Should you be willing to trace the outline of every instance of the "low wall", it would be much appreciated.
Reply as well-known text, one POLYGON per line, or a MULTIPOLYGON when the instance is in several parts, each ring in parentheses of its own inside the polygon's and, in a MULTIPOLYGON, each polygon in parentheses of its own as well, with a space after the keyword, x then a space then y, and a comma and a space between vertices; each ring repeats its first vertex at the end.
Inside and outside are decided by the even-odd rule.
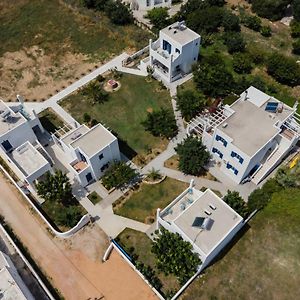
POLYGON ((137 58, 145 53, 149 52, 149 45, 147 45, 147 46, 131 55, 132 56, 127 57, 123 62, 122 60, 122 65, 125 66, 128 59, 129 60, 133 60, 137 58))
POLYGON ((50 229, 53 233, 54 235, 59 237, 62 238, 66 238, 70 237, 75 233, 81 229, 83 227, 90 222, 90 215, 88 214, 84 215, 77 224, 76 226, 65 232, 60 232, 54 229, 53 227, 41 212, 32 202, 29 198, 24 192, 18 185, 10 175, 3 167, 4 166, 0 165, 0 169, 13 184, 21 194, 23 197, 30 205, 33 209, 42 219, 50 229))

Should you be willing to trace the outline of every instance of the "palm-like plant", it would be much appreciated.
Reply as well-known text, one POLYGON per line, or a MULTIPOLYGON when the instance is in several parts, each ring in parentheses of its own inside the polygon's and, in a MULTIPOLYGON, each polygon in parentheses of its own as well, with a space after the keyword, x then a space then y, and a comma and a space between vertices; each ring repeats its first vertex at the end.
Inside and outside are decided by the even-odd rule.
POLYGON ((147 178, 153 181, 154 181, 158 180, 162 178, 162 176, 159 171, 160 170, 155 170, 153 167, 147 174, 147 178))

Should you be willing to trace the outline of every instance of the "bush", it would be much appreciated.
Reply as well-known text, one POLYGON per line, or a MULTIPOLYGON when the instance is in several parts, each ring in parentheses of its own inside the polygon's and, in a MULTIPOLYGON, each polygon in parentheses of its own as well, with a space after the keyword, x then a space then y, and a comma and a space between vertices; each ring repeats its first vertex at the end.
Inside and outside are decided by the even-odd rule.
POLYGON ((298 0, 293 0, 292 3, 293 14, 294 18, 296 21, 300 21, 300 1, 298 0))
POLYGON ((254 45, 249 45, 247 48, 247 53, 248 51, 251 61, 255 64, 264 64, 266 60, 266 56, 267 56, 265 52, 260 48, 254 45))
POLYGON ((262 36, 266 37, 270 37, 272 34, 272 32, 270 26, 262 26, 260 32, 262 36))
POLYGON ((243 13, 242 16, 242 23, 247 27, 255 31, 260 31, 261 29, 261 19, 259 17, 251 15, 249 15, 245 13, 243 13))
POLYGON ((110 189, 114 187, 119 188, 126 185, 132 181, 137 175, 136 171, 124 162, 120 161, 121 162, 116 162, 113 164, 111 166, 105 173, 102 178, 102 181, 104 185, 107 189, 110 189))
POLYGON ((143 127, 144 125, 145 130, 150 132, 155 136, 159 136, 168 138, 172 138, 177 135, 178 129, 176 122, 175 117, 172 111, 161 108, 160 110, 152 112, 147 114, 147 116, 146 120, 142 122, 143 127))
POLYGON ((210 155, 206 148, 199 139, 189 136, 182 143, 178 144, 175 149, 179 157, 179 170, 187 174, 198 176, 203 172, 203 168, 208 162, 210 158, 210 155))
POLYGON ((234 71, 241 74, 242 73, 250 73, 252 69, 252 65, 250 56, 246 53, 237 53, 233 55, 233 67, 234 71))
POLYGON ((133 23, 133 17, 131 12, 127 5, 126 5, 120 0, 109 0, 105 6, 105 11, 107 15, 112 22, 113 23, 117 25, 125 25, 133 23))
POLYGON ((292 48, 293 46, 292 52, 297 55, 300 55, 300 39, 297 39, 294 43, 293 41, 292 48))
POLYGON ((228 190, 226 195, 224 196, 223 200, 234 210, 241 216, 243 217, 243 218, 247 216, 248 212, 248 209, 246 203, 237 191, 232 191, 228 190))
POLYGON ((177 95, 177 109, 181 111, 182 116, 184 117, 186 121, 189 121, 198 114, 199 114, 204 107, 206 103, 206 101, 205 97, 201 93, 194 90, 180 90, 177 95))
POLYGON ((296 62, 293 58, 287 57, 277 53, 273 53, 267 60, 267 69, 268 73, 272 76, 279 82, 283 84, 286 84, 290 86, 295 86, 299 84, 300 82, 300 68, 296 62))
POLYGON ((245 50, 245 42, 242 35, 238 32, 228 32, 223 35, 224 40, 224 44, 227 46, 228 50, 229 53, 231 54, 235 52, 241 52, 245 50))
POLYGON ((260 16, 271 20, 273 21, 281 19, 284 15, 285 10, 287 6, 290 2, 290 0, 252 0, 252 10, 260 16))
POLYGON ((223 26, 225 31, 232 31, 239 32, 240 30, 240 20, 238 16, 234 14, 229 11, 226 11, 224 14, 222 21, 222 26, 223 26))
POLYGON ((194 66, 193 75, 194 73, 194 81, 197 86, 199 90, 203 91, 205 95, 213 97, 221 96, 225 96, 229 94, 234 84, 233 78, 231 72, 227 68, 226 64, 222 58, 219 54, 211 54, 198 64, 194 66))
POLYGON ((290 25, 291 35, 293 38, 297 38, 300 37, 300 22, 298 21, 292 20, 291 24, 290 25))
POLYGON ((60 210, 55 220, 58 225, 63 226, 67 226, 71 228, 75 226, 79 221, 82 217, 82 210, 80 206, 76 205, 70 205, 72 206, 68 206, 63 209, 60 210))

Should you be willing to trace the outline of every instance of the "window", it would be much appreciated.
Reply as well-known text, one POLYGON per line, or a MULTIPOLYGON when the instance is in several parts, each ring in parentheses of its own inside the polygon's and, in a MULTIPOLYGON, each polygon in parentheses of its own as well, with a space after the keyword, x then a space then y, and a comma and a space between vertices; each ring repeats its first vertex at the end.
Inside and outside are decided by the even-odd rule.
POLYGON ((226 167, 227 169, 231 169, 234 173, 236 176, 238 174, 238 170, 229 163, 227 163, 226 167))
POLYGON ((80 152, 79 153, 80 157, 82 161, 86 162, 87 161, 84 155, 80 152))
POLYGON ((163 40, 163 50, 166 50, 170 55, 171 53, 172 47, 170 43, 165 40, 163 40))
POLYGON ((93 178, 91 173, 87 173, 89 174, 86 174, 86 178, 87 182, 90 182, 93 178))
POLYGON ((13 148, 13 147, 9 141, 7 140, 6 140, 2 142, 2 146, 5 150, 6 152, 10 152, 13 148))
POLYGON ((239 163, 242 164, 244 160, 240 155, 233 151, 231 153, 231 157, 236 158, 237 158, 238 161, 239 159, 239 163))
POLYGON ((99 156, 99 160, 102 160, 104 157, 105 156, 101 153, 99 156))
POLYGON ((102 172, 108 168, 109 167, 109 163, 104 164, 100 169, 101 171, 102 172))
POLYGON ((175 51, 175 52, 180 54, 180 51, 177 47, 175 51))
POLYGON ((220 141, 224 146, 225 148, 227 145, 227 141, 225 139, 218 135, 216 135, 216 141, 220 141))
POLYGON ((221 159, 223 158, 223 154, 220 152, 222 151, 220 151, 216 148, 213 147, 212 150, 213 153, 217 153, 221 159))

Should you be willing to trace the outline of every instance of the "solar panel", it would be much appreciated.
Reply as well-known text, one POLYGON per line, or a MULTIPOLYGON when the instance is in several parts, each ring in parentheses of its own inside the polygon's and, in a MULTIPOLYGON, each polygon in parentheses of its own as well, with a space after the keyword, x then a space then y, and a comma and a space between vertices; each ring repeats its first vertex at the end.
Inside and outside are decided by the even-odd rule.
POLYGON ((205 219, 204 217, 196 217, 194 220, 193 224, 191 225, 194 227, 200 227, 200 229, 205 219))
POLYGON ((276 112, 277 109, 279 104, 278 102, 268 102, 265 109, 266 111, 275 112, 276 112))

